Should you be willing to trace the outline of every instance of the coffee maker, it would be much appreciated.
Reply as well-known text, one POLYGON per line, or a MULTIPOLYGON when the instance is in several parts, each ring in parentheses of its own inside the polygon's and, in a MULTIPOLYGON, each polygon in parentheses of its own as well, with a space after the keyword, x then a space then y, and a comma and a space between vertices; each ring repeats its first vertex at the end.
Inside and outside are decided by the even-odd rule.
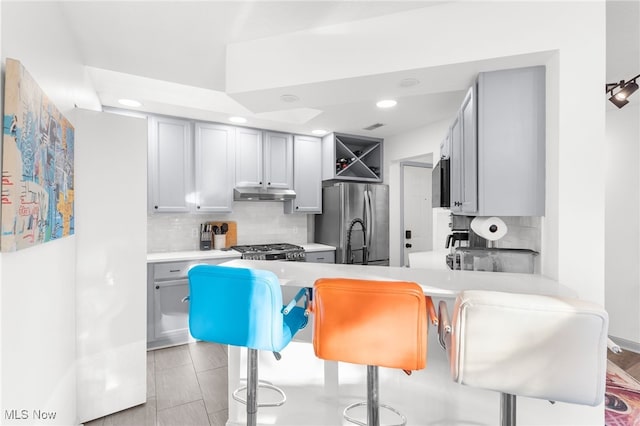
POLYGON ((450 269, 461 269, 460 258, 458 252, 460 248, 487 248, 487 240, 479 236, 472 230, 470 225, 474 217, 470 216, 457 215, 451 214, 450 219, 449 226, 452 232, 447 237, 444 247, 451 251, 446 256, 446 260, 447 264, 450 269))

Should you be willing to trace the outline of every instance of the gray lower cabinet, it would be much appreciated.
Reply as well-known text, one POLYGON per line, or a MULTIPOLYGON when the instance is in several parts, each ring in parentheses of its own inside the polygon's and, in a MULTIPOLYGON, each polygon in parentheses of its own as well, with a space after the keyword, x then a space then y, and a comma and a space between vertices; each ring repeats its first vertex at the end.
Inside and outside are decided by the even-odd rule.
POLYGON ((306 262, 319 263, 335 263, 335 251, 331 250, 326 251, 310 252, 305 252, 306 262))
POLYGON ((195 264, 218 264, 231 259, 208 259, 200 261, 185 261, 148 264, 147 333, 147 348, 151 349, 182 344, 194 341, 189 332, 188 320, 189 302, 181 302, 189 293, 189 287, 187 275, 189 269, 195 264))

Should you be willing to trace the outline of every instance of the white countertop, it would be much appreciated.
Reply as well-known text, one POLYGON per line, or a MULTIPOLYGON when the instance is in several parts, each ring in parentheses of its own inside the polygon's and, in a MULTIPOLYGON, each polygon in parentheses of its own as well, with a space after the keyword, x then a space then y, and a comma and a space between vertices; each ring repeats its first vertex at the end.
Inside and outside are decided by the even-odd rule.
POLYGON ((312 287, 315 280, 319 278, 326 278, 337 277, 361 279, 411 281, 418 283, 427 295, 446 297, 455 297, 460 291, 474 289, 539 294, 567 297, 576 297, 576 293, 572 290, 555 281, 540 275, 530 274, 482 272, 478 271, 454 271, 446 269, 434 269, 374 266, 316 263, 271 261, 231 260, 222 264, 226 266, 241 267, 273 271, 278 277, 283 286, 312 287))
POLYGON ((195 250, 191 251, 168 252, 148 253, 147 256, 147 263, 156 263, 176 261, 201 260, 210 259, 240 259, 241 253, 234 250, 223 251, 221 250, 195 250))
POLYGON ((311 252, 330 251, 335 251, 336 247, 331 246, 322 244, 314 243, 309 243, 305 244, 300 244, 300 246, 304 248, 305 252, 311 252))

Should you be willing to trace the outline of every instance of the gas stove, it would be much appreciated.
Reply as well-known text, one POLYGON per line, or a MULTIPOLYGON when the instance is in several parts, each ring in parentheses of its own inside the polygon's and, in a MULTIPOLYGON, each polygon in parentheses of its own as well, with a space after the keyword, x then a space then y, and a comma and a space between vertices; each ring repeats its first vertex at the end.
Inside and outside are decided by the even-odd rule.
POLYGON ((242 255, 241 259, 250 260, 274 260, 297 261, 305 261, 305 252, 303 248, 296 245, 285 243, 278 243, 274 244, 252 245, 246 245, 232 246, 231 248, 241 253, 242 255))

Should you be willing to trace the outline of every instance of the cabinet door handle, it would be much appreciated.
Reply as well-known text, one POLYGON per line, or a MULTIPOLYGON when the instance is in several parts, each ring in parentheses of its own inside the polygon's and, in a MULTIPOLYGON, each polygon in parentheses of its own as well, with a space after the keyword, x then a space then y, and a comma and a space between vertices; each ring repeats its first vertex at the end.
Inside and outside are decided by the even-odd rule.
POLYGON ((264 182, 260 181, 259 184, 262 185, 262 183, 264 182))
POLYGON ((172 269, 169 271, 173 273, 176 272, 180 272, 180 269, 172 269))
POLYGON ((158 209, 158 208, 157 204, 155 207, 154 205, 154 209, 158 209))
POLYGON ((271 181, 270 183, 269 181, 267 185, 271 185, 271 181))
POLYGON ((155 289, 159 289, 160 287, 161 286, 157 285, 156 284, 155 289))
POLYGON ((199 205, 198 204, 197 209, 200 209, 202 207, 199 205))

